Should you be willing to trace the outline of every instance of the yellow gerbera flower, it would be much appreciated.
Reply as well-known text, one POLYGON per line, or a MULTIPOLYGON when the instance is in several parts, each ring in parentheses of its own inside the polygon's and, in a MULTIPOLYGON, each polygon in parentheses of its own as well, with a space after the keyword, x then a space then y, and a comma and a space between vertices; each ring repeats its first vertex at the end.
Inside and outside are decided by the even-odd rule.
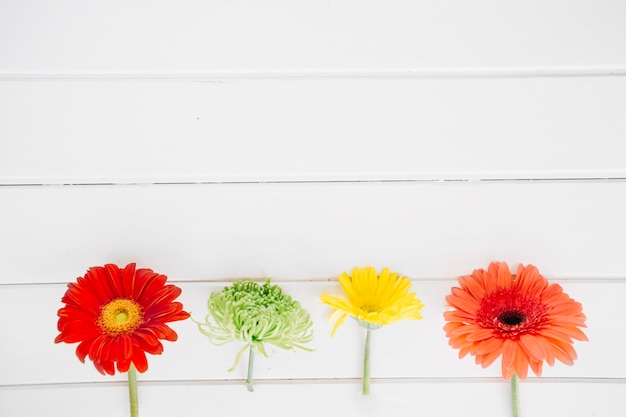
POLYGON ((378 276, 376 268, 370 267, 361 268, 357 267, 352 270, 352 275, 348 275, 345 271, 338 279, 347 296, 340 295, 336 296, 325 294, 320 295, 322 302, 336 309, 331 316, 330 321, 337 319, 331 333, 333 336, 337 329, 345 320, 348 315, 353 316, 364 328, 375 329, 405 319, 418 320, 422 318, 420 311, 424 305, 419 299, 415 298, 416 292, 408 292, 412 284, 408 278, 390 272, 388 268, 384 268, 378 276))
POLYGON ((330 321, 336 319, 331 334, 331 338, 338 328, 345 320, 348 315, 356 319, 359 324, 366 329, 363 377, 363 394, 368 395, 370 391, 370 365, 369 356, 371 331, 400 320, 407 319, 418 320, 422 318, 420 311, 424 305, 419 299, 415 298, 415 292, 409 292, 411 284, 410 280, 395 273, 391 273, 385 267, 378 276, 376 268, 370 267, 361 268, 357 267, 352 270, 352 276, 344 272, 338 279, 347 296, 335 296, 323 293, 320 297, 322 302, 336 309, 330 316, 330 321))

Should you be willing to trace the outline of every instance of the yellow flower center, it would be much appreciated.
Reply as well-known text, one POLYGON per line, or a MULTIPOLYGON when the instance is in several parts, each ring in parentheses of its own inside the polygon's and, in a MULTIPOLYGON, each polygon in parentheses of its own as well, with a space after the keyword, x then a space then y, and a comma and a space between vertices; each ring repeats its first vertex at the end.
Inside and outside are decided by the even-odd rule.
POLYGON ((360 308, 368 313, 377 313, 381 311, 382 309, 382 307, 378 305, 367 304, 363 304, 360 308))
POLYGON ((132 300, 119 298, 111 301, 102 307, 99 319, 97 323, 104 332, 111 336, 116 336, 121 334, 132 333, 144 322, 143 317, 143 312, 141 306, 136 302, 132 300))

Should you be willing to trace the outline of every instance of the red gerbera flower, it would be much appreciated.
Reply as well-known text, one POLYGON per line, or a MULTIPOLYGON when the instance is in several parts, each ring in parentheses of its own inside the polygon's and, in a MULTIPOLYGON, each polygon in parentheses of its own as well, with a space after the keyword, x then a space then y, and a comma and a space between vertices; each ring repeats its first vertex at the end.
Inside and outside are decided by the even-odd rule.
POLYGON ((55 338, 55 342, 79 343, 75 352, 82 363, 88 355, 100 373, 114 375, 116 366, 119 372, 128 372, 131 362, 140 373, 149 369, 145 353, 161 354, 164 348, 159 339, 173 341, 177 340, 177 334, 165 323, 186 319, 190 314, 182 310, 182 303, 173 301, 181 294, 181 289, 173 285, 164 285, 168 277, 154 272, 150 269, 135 269, 135 264, 131 263, 122 269, 115 265, 111 264, 89 268, 85 276, 77 278, 77 282, 69 284, 66 292, 61 301, 66 305, 58 311, 58 329, 61 333, 55 338))
POLYGON ((582 311, 582 305, 569 297, 558 284, 550 284, 533 265, 519 265, 516 276, 512 276, 506 263, 492 262, 487 271, 483 269, 475 270, 471 276, 465 276, 458 279, 462 288, 452 287, 452 293, 445 298, 453 310, 444 312, 444 317, 447 322, 444 327, 450 346, 459 349, 460 359, 468 354, 475 356, 476 363, 485 368, 502 355, 502 375, 506 381, 516 374, 521 380, 526 378, 529 366, 537 376, 541 376, 543 361, 551 366, 558 360, 571 366, 577 357, 572 340, 589 340, 579 327, 585 327, 586 318, 582 311))

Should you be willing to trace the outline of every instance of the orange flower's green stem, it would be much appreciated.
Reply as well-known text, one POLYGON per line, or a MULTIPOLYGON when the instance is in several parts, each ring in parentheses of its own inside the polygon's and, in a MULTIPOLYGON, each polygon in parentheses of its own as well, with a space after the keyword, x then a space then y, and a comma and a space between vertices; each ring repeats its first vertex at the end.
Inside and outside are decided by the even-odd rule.
POLYGON ((138 417, 138 404, 137 383, 136 370, 133 364, 131 362, 128 372, 129 399, 130 401, 130 413, 131 417, 138 417))
POLYGON ((254 357, 254 350, 252 345, 250 345, 249 356, 248 367, 246 383, 247 388, 249 392, 253 392, 253 379, 254 357))
POLYGON ((364 363, 363 386, 363 395, 370 395, 370 348, 371 330, 366 328, 366 336, 364 358, 364 363))
POLYGON ((512 409, 513 417, 521 417, 519 406, 519 383, 517 375, 513 374, 511 381, 512 404, 512 409))

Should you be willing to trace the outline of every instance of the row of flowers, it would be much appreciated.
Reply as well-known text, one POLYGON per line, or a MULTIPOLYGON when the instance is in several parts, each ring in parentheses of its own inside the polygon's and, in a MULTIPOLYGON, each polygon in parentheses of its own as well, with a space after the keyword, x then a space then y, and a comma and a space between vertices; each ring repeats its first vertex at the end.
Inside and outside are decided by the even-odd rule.
MULTIPOLYGON (((461 277, 446 299, 449 308, 443 313, 446 323, 443 329, 451 347, 458 349, 460 359, 471 354, 484 369, 501 357, 502 377, 511 380, 514 416, 520 416, 517 401, 518 379, 526 379, 529 367, 537 377, 541 375, 544 362, 551 366, 558 360, 571 366, 576 358, 573 340, 588 340, 581 328, 586 327, 581 304, 569 297, 557 283, 549 283, 533 265, 520 265, 514 275, 505 262, 493 262, 486 269, 477 269, 470 275, 461 277)), ((71 283, 61 301, 65 304, 58 312, 58 335, 54 342, 78 343, 76 354, 82 363, 88 357, 100 373, 113 375, 116 371, 129 373, 131 416, 137 416, 136 372, 145 372, 148 368, 147 354, 160 354, 164 351, 161 340, 176 341, 178 336, 167 323, 189 319, 190 315, 176 299, 181 295, 181 288, 167 283, 167 276, 130 264, 123 268, 111 264, 90 268, 84 276, 71 283)), ((240 340, 243 344, 235 359, 234 369, 244 353, 248 353, 247 390, 253 391, 252 379, 255 353, 267 356, 266 343, 284 349, 313 350, 306 346, 313 338, 311 317, 304 308, 269 280, 262 284, 242 279, 209 296, 207 314, 203 321, 193 320, 201 333, 217 346, 240 340)), ((363 377, 363 394, 370 393, 369 348, 372 331, 401 320, 420 320, 423 304, 411 290, 411 280, 385 268, 380 273, 373 267, 356 268, 338 276, 344 294, 321 294, 320 301, 332 308, 332 337, 348 316, 352 317, 366 331, 363 377)))

